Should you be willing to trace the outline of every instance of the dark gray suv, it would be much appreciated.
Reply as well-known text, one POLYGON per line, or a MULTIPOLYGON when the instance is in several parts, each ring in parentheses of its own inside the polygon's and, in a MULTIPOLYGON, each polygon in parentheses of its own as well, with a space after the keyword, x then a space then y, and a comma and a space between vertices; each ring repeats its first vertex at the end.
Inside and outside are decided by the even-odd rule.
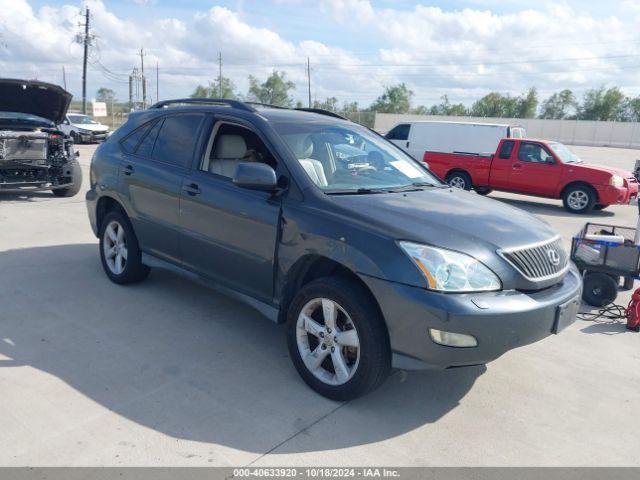
POLYGON ((545 223, 528 214, 494 200, 446 186, 425 168, 378 134, 329 112, 285 109, 226 100, 174 100, 131 115, 127 123, 98 148, 91 164, 91 188, 86 197, 91 225, 100 242, 100 254, 107 277, 121 285, 145 279, 151 267, 168 268, 215 287, 246 302, 276 322, 287 322, 288 347, 293 363, 304 380, 321 395, 340 400, 355 398, 381 385, 393 366, 406 369, 445 368, 486 363, 511 349, 555 334, 574 320, 582 287, 580 276, 568 258, 558 234, 545 223))

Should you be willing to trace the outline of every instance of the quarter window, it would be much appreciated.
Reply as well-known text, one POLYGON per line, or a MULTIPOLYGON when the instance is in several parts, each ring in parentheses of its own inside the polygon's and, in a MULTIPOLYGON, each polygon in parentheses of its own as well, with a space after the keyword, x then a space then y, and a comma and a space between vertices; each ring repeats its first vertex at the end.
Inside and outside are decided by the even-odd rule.
POLYGON ((162 121, 158 121, 148 132, 142 140, 138 146, 136 150, 136 154, 145 157, 151 157, 155 143, 157 137, 159 132, 162 125, 162 121))
POLYGON ((204 117, 204 114, 193 113, 173 115, 166 117, 161 127, 153 148, 152 159, 165 163, 183 167, 188 167, 193 157, 193 153, 198 139, 199 127, 204 117))
POLYGON ((387 133, 386 138, 393 140, 407 140, 409 135, 410 128, 410 124, 400 124, 395 127, 389 132, 387 133))
POLYGON ((139 144, 142 139, 152 126, 153 126, 158 122, 149 122, 141 126, 136 129, 122 140, 120 143, 123 150, 127 153, 132 154, 136 153, 139 144))
POLYGON ((502 146, 499 154, 499 158, 504 159, 510 159, 512 154, 513 149, 515 142, 511 141, 505 141, 502 146))

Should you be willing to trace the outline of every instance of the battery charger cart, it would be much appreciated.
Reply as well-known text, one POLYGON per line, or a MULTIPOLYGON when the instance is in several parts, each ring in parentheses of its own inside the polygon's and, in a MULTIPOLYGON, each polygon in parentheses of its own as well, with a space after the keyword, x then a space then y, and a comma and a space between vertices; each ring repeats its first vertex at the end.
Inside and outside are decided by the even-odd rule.
POLYGON ((634 280, 640 279, 640 202, 637 228, 591 223, 587 223, 579 233, 572 239, 571 258, 583 275, 583 299, 587 304, 605 309, 612 306, 624 313, 619 316, 627 319, 627 329, 640 331, 640 288, 633 293, 631 301, 626 308, 614 304, 619 290, 632 290, 634 285, 634 280))

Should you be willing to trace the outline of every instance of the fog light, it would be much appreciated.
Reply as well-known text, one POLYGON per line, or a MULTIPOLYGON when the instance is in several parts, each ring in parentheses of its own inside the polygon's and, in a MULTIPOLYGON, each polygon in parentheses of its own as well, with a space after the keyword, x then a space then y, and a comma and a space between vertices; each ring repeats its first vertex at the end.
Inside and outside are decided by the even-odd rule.
POLYGON ((476 347, 478 344, 476 338, 470 335, 456 333, 434 329, 429 329, 429 331, 431 338, 435 343, 445 346, 469 348, 470 347, 476 347))

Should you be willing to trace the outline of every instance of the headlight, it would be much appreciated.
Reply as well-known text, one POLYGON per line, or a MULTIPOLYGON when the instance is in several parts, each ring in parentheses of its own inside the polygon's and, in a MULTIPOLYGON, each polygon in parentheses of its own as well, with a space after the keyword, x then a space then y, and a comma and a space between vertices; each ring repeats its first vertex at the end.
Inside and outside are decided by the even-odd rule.
POLYGON ((622 187, 624 186, 624 182, 623 178, 617 175, 612 175, 609 181, 609 185, 616 187, 622 187))
POLYGON ((79 127, 78 132, 81 134, 89 135, 92 134, 92 131, 80 128, 79 127))
POLYGON ((449 250, 404 241, 399 243, 400 247, 406 252, 423 274, 430 290, 449 292, 471 292, 500 290, 502 286, 498 277, 482 263, 470 256, 449 250))

